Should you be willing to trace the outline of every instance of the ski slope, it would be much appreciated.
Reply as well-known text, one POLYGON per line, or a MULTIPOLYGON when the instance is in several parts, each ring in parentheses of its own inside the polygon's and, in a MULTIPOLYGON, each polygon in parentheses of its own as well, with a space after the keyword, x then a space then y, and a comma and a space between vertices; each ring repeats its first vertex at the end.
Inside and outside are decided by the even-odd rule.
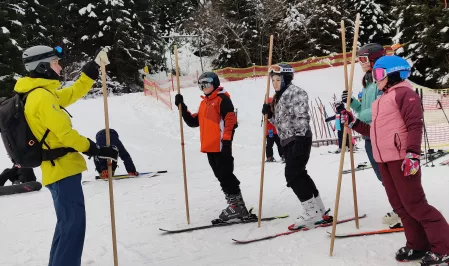
MULTIPOLYGON (((156 177, 114 181, 115 207, 119 265, 313 265, 400 265, 394 259, 394 253, 405 244, 404 233, 336 240, 333 258, 329 256, 330 239, 326 233, 331 227, 301 232, 267 241, 240 246, 232 243, 232 238, 244 239, 286 231, 302 207, 290 188, 286 187, 283 163, 266 163, 263 205, 263 216, 290 214, 290 218, 263 223, 259 229, 256 223, 226 227, 173 235, 164 235, 157 229, 161 227, 169 229, 188 226, 186 221, 178 110, 171 111, 155 100, 140 93, 109 97, 110 126, 118 131, 120 137, 133 158, 138 170, 142 172, 164 170, 169 172, 156 177)), ((51 195, 44 187, 40 192, 0 197, 0 266, 48 266, 48 257, 56 220, 51 195)), ((241 182, 242 193, 248 207, 258 207, 262 147, 261 108, 266 88, 266 78, 221 83, 230 93, 238 114, 239 125, 234 140, 235 173, 241 182)), ((184 123, 185 145, 191 226, 205 225, 217 217, 226 204, 218 182, 213 175, 205 155, 199 152, 199 130, 188 128, 184 123)), ((95 181, 84 185, 87 216, 87 228, 82 265, 113 266, 108 187, 107 182, 95 181)), ((360 220, 360 230, 380 229, 382 215, 391 210, 384 189, 371 169, 356 173, 359 210, 360 215, 366 213, 368 217, 360 220)), ((308 166, 309 173, 315 181, 325 204, 333 212, 340 155, 327 154, 337 146, 314 148, 308 166)), ((311 98, 319 97, 326 102, 331 101, 334 92, 338 98, 344 86, 342 66, 315 71, 296 73, 294 83, 305 89, 311 98)), ((74 129, 94 140, 96 132, 104 127, 103 106, 102 98, 79 101, 68 108, 73 117, 74 129)), ((449 217, 449 195, 445 189, 449 184, 447 168, 437 165, 423 168, 423 183, 429 202, 449 217)), ((340 202, 339 219, 354 216, 350 175, 344 175, 340 202)), ((192 112, 198 109, 201 93, 198 87, 182 89, 186 104, 192 112)), ((362 73, 357 65, 354 82, 354 94, 360 90, 362 73)), ((83 173, 83 180, 94 180, 94 162, 88 161, 89 171, 83 173)), ((337 232, 356 231, 354 222, 338 225, 337 232)), ((1 145, 0 162, 2 168, 10 167, 10 163, 1 145)), ((354 155, 356 163, 368 161, 363 149, 354 155)), ((125 173, 123 164, 119 162, 117 173, 125 173)), ((349 168, 348 155, 344 168, 349 168)), ((40 180, 40 170, 36 169, 36 174, 40 180)), ((357 145, 363 148, 363 141, 357 145)), ((275 148, 275 158, 279 158, 275 148)))

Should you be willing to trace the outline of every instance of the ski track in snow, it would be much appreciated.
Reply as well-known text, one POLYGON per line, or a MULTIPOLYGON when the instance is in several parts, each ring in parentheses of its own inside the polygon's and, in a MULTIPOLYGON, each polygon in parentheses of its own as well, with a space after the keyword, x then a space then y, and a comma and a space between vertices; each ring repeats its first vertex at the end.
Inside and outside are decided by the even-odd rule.
MULTIPOLYGON (((171 111, 155 100, 140 93, 108 97, 110 126, 118 131, 121 139, 133 158, 138 170, 142 172, 164 170, 169 171, 156 177, 114 181, 114 195, 119 265, 366 265, 398 265, 393 254, 406 243, 403 233, 335 240, 334 257, 329 256, 330 237, 326 234, 332 227, 297 233, 266 241, 238 246, 231 239, 247 239, 285 231, 294 220, 301 207, 294 193, 286 186, 283 163, 266 163, 262 217, 290 214, 289 218, 265 222, 258 228, 256 223, 209 229, 187 233, 164 235, 158 228, 174 229, 188 226, 186 222, 178 111, 176 107, 171 111)), ((49 190, 44 187, 40 192, 0 197, 0 211, 3 215, 0 221, 0 266, 47 265, 56 219, 49 190)), ((241 182, 241 189, 248 208, 254 207, 254 213, 258 213, 262 142, 261 109, 266 87, 266 77, 236 82, 221 83, 230 93, 238 114, 239 125, 234 140, 235 173, 241 182)), ((184 124, 185 145, 191 226, 205 225, 217 217, 226 204, 218 182, 213 175, 205 154, 200 153, 199 130, 190 128, 184 124)), ((97 181, 83 185, 86 204, 87 226, 82 265, 108 266, 113 264, 108 183, 97 181)), ((366 213, 368 217, 360 220, 360 230, 382 229, 381 218, 386 212, 391 211, 384 189, 371 170, 356 172, 359 215, 366 213)), ((319 155, 337 147, 325 146, 313 149, 307 169, 317 185, 325 205, 333 215, 340 155, 319 155)), ((307 91, 310 99, 320 96, 324 104, 331 101, 334 92, 338 98, 343 87, 342 67, 295 74, 295 83, 307 91)), ((79 101, 68 108, 73 116, 73 125, 80 133, 92 139, 104 125, 102 98, 79 101)), ((448 187, 447 168, 435 163, 436 167, 424 167, 423 183, 429 202, 448 216, 449 211, 449 195, 441 188, 448 187)), ((354 215, 350 173, 343 176, 339 215, 343 219, 354 215)), ((186 104, 193 113, 198 109, 201 93, 196 87, 182 90, 186 104)), ((362 149, 355 154, 355 163, 368 161, 362 140, 358 145, 362 149)), ((357 65, 354 82, 354 95, 360 90, 362 73, 357 65)), ((355 222, 348 222, 337 227, 338 233, 355 231, 355 222)), ((83 173, 83 180, 94 180, 94 163, 88 160, 89 171, 83 173)), ((0 155, 1 166, 5 168, 11 165, 3 149, 0 155)), ((120 160, 117 174, 126 172, 120 160)), ((346 156, 344 169, 349 168, 349 156, 346 156)), ((275 158, 279 159, 276 148, 274 148, 275 158)), ((40 170, 36 169, 36 174, 40 180, 40 170)))

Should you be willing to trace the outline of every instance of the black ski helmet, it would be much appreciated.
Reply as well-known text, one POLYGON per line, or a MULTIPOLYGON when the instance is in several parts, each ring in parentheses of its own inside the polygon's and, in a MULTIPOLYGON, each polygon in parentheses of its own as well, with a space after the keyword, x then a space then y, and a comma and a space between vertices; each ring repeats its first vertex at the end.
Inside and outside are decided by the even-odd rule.
POLYGON ((358 56, 368 56, 368 58, 371 64, 371 68, 373 66, 377 59, 381 57, 386 55, 386 51, 384 47, 382 45, 375 43, 370 43, 363 46, 358 50, 357 55, 358 56))
POLYGON ((220 82, 219 78, 217 74, 213 72, 203 72, 198 79, 198 84, 200 85, 202 81, 206 80, 207 79, 212 79, 212 83, 215 90, 216 89, 220 86, 220 82))
POLYGON ((294 75, 294 69, 288 64, 281 63, 279 64, 272 65, 272 67, 270 67, 270 77, 272 77, 274 75, 281 75, 283 78, 283 80, 286 88, 289 85, 293 79, 294 75), (280 70, 280 72, 278 74, 275 70, 275 69, 277 66, 280 70))

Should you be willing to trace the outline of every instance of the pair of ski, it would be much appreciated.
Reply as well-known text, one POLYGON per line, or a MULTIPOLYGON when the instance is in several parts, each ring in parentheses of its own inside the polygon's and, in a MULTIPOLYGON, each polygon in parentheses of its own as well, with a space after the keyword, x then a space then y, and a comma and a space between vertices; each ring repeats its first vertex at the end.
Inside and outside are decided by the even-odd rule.
MULTIPOLYGON (((239 221, 225 222, 218 219, 217 220, 213 220, 211 225, 207 225, 195 227, 189 227, 187 228, 170 230, 161 228, 158 230, 160 230, 167 234, 173 234, 187 232, 212 228, 227 226, 239 224, 243 224, 255 222, 258 222, 257 215, 251 214, 250 218, 246 220, 239 221)), ((244 240, 232 239, 235 243, 240 244, 245 244, 257 242, 271 239, 304 231, 311 230, 308 228, 298 228, 300 229, 291 230, 279 233, 261 237, 250 239, 244 240)), ((332 217, 329 219, 316 222, 314 228, 316 228, 332 226, 333 222, 332 217)), ((290 216, 286 213, 285 215, 269 217, 262 218, 261 221, 270 221, 280 219, 284 219, 290 216)), ((337 224, 340 224, 356 220, 355 217, 337 221, 337 224)), ((365 214, 361 216, 359 216, 359 220, 368 216, 365 214)), ((251 208, 250 214, 252 210, 251 208)))
MULTIPOLYGON (((131 176, 127 174, 117 175, 112 176, 112 179, 115 180, 131 179, 138 178, 149 178, 157 176, 162 173, 167 173, 167 170, 160 170, 162 171, 151 172, 147 172, 139 173, 139 175, 137 176, 131 176)), ((102 179, 101 177, 97 176, 96 175, 95 180, 90 180, 82 181, 82 184, 86 184, 95 181, 108 181, 108 179, 102 179)))

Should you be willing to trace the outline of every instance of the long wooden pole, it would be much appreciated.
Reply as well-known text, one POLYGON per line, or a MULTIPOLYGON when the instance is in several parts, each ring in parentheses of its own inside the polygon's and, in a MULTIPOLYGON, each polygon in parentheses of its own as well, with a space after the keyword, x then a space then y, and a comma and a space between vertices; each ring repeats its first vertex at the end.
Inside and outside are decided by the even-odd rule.
MULTIPOLYGON (((189 204, 188 199, 187 177, 186 172, 185 152, 184 139, 183 129, 182 112, 182 104, 180 103, 178 107, 179 113, 180 130, 181 138, 182 157, 183 169, 184 184, 185 200, 186 210, 187 224, 190 224, 189 204)), ((177 45, 174 46, 174 47, 176 66, 177 91, 179 95, 180 93, 180 84, 179 69, 178 56, 178 52, 177 45)))
MULTIPOLYGON (((258 217, 258 227, 262 226, 261 225, 262 207, 263 196, 264 176, 265 161, 266 143, 266 136, 267 124, 268 116, 266 113, 264 116, 263 139, 262 148, 263 146, 262 155, 261 171, 260 190, 259 202, 258 217)), ((273 35, 271 35, 270 38, 269 52, 268 69, 271 67, 272 63, 272 59, 273 39, 273 35)), ((270 78, 270 74, 267 70, 267 84, 265 98, 265 103, 268 104, 269 100, 270 78)))
MULTIPOLYGON (((342 174, 344 163, 346 148, 347 132, 348 126, 346 121, 343 131, 342 149, 340 158, 340 162, 337 188, 335 204, 333 222, 331 239, 330 250, 330 256, 332 256, 334 247, 336 228, 338 217, 338 212, 340 196, 342 178, 342 174)), ((356 17, 354 36, 352 51, 351 69, 350 80, 350 84, 348 90, 348 97, 346 105, 346 110, 350 112, 350 102, 351 98, 353 81, 355 66, 356 53, 358 40, 358 36, 360 23, 360 14, 358 13, 356 17)), ((344 23, 342 20, 342 28, 344 31, 344 23)), ((345 50, 343 54, 345 54, 345 50)))
MULTIPOLYGON (((352 132, 353 131, 348 128, 347 127, 347 131, 349 138, 349 142, 350 154, 351 166, 352 178, 353 194, 354 206, 355 220, 356 228, 359 229, 358 207, 357 194, 357 190, 355 173, 354 156, 352 138, 352 132)), ((345 90, 347 91, 349 90, 347 64, 346 49, 346 45, 345 30, 344 21, 342 21, 341 24, 342 45, 343 55, 344 60, 345 90)), ((348 111, 350 109, 350 105, 346 105, 348 111)), ((348 94, 348 98, 350 98, 352 94, 348 94)), ((352 82, 351 84, 351 89, 352 87, 352 82)))
MULTIPOLYGON (((114 199, 113 187, 112 176, 112 163, 110 159, 107 160, 108 170, 109 196, 110 200, 110 212, 111 220, 112 238, 113 248, 114 266, 118 266, 118 257, 117 252, 116 233, 115 216, 114 199)), ((104 61, 100 60, 101 71, 102 77, 102 87, 104 103, 105 132, 106 134, 106 146, 110 146, 109 118, 108 111, 107 89, 106 84, 106 66, 104 61)))

